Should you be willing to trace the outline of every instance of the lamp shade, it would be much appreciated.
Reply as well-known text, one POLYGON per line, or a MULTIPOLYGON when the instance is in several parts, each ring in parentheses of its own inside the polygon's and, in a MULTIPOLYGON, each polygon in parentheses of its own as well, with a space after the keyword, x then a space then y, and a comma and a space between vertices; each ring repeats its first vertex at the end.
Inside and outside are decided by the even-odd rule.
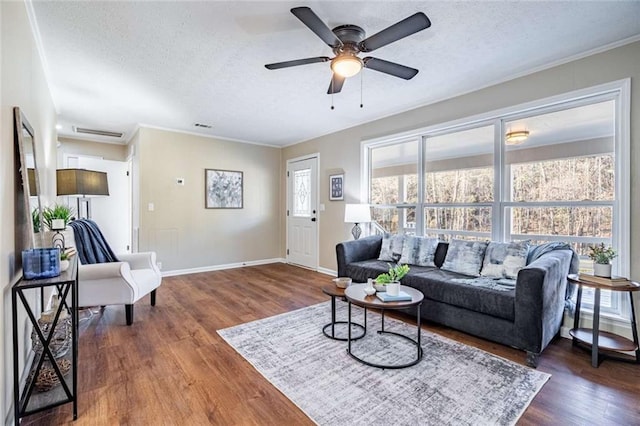
POLYGON ((345 216, 344 221, 347 223, 366 223, 371 222, 371 213, 369 204, 345 204, 345 216))
POLYGON ((57 185, 57 195, 86 196, 109 196, 107 175, 106 172, 95 171, 82 169, 56 169, 57 185))

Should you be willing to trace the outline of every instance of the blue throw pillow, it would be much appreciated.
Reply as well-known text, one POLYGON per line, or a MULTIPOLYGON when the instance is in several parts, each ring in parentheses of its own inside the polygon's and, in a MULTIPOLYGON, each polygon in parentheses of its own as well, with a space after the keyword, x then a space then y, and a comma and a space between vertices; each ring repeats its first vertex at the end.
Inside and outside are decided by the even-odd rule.
POLYGON ((407 264, 431 267, 435 267, 434 258, 438 242, 438 238, 431 238, 415 236, 405 236, 401 257, 398 263, 403 264, 407 264))
POLYGON ((503 278, 516 279, 518 273, 526 264, 529 248, 529 241, 522 241, 520 242, 512 242, 506 243, 494 242, 490 242, 487 248, 481 273, 482 276, 493 278, 503 278))
POLYGON ((378 260, 392 262, 397 263, 400 259, 402 252, 404 239, 404 235, 397 235, 385 233, 383 236, 382 244, 380 254, 378 260))
POLYGON ((476 241, 471 241, 452 239, 449 245, 447 252, 446 257, 441 269, 472 276, 479 276, 488 242, 476 241))

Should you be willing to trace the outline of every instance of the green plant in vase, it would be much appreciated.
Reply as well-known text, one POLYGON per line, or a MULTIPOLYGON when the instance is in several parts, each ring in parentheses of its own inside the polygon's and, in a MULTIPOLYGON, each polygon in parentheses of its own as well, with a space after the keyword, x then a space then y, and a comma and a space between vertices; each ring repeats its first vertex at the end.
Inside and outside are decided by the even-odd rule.
POLYGON ((611 277, 611 261, 618 255, 611 247, 607 247, 604 243, 592 246, 589 246, 590 251, 588 255, 589 258, 594 261, 594 276, 611 277))
POLYGON ((33 230, 35 234, 39 233, 41 229, 41 225, 40 218, 41 216, 38 208, 34 208, 32 211, 32 220, 33 230))
POLYGON ((409 272, 410 268, 407 264, 401 265, 395 265, 389 264, 389 272, 381 274, 376 277, 375 280, 376 285, 385 285, 391 283, 398 282, 409 272))
POLYGON ((73 209, 67 205, 56 204, 52 207, 47 207, 43 209, 42 216, 44 224, 49 230, 56 230, 65 229, 70 221, 72 220, 74 213, 73 209), (62 220, 64 226, 55 226, 54 220, 62 220))

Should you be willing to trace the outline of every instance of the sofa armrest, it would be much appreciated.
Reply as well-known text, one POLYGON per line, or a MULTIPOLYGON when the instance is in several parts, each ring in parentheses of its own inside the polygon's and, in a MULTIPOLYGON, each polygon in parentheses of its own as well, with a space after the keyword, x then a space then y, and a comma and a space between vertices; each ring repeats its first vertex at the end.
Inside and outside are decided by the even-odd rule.
POLYGON ((572 254, 571 250, 554 250, 543 255, 520 271, 517 278, 515 300, 515 327, 518 338, 521 342, 520 347, 534 354, 539 354, 557 333, 563 321, 567 280, 572 254))
POLYGON ((382 236, 378 235, 374 235, 356 240, 353 240, 340 243, 336 245, 336 250, 338 270, 338 276, 346 276, 346 268, 349 263, 378 258, 381 249, 382 241, 382 236))

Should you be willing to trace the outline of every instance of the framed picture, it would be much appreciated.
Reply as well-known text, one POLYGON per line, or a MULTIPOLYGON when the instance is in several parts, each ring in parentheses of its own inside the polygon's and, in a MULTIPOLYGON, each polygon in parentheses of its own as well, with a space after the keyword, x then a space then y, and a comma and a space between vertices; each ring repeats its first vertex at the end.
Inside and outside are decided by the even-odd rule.
POLYGON ((243 172, 239 171, 234 171, 210 169, 205 169, 205 208, 210 209, 239 209, 243 208, 243 172))
POLYGON ((338 174, 334 175, 329 175, 329 200, 344 200, 344 174, 338 174))

